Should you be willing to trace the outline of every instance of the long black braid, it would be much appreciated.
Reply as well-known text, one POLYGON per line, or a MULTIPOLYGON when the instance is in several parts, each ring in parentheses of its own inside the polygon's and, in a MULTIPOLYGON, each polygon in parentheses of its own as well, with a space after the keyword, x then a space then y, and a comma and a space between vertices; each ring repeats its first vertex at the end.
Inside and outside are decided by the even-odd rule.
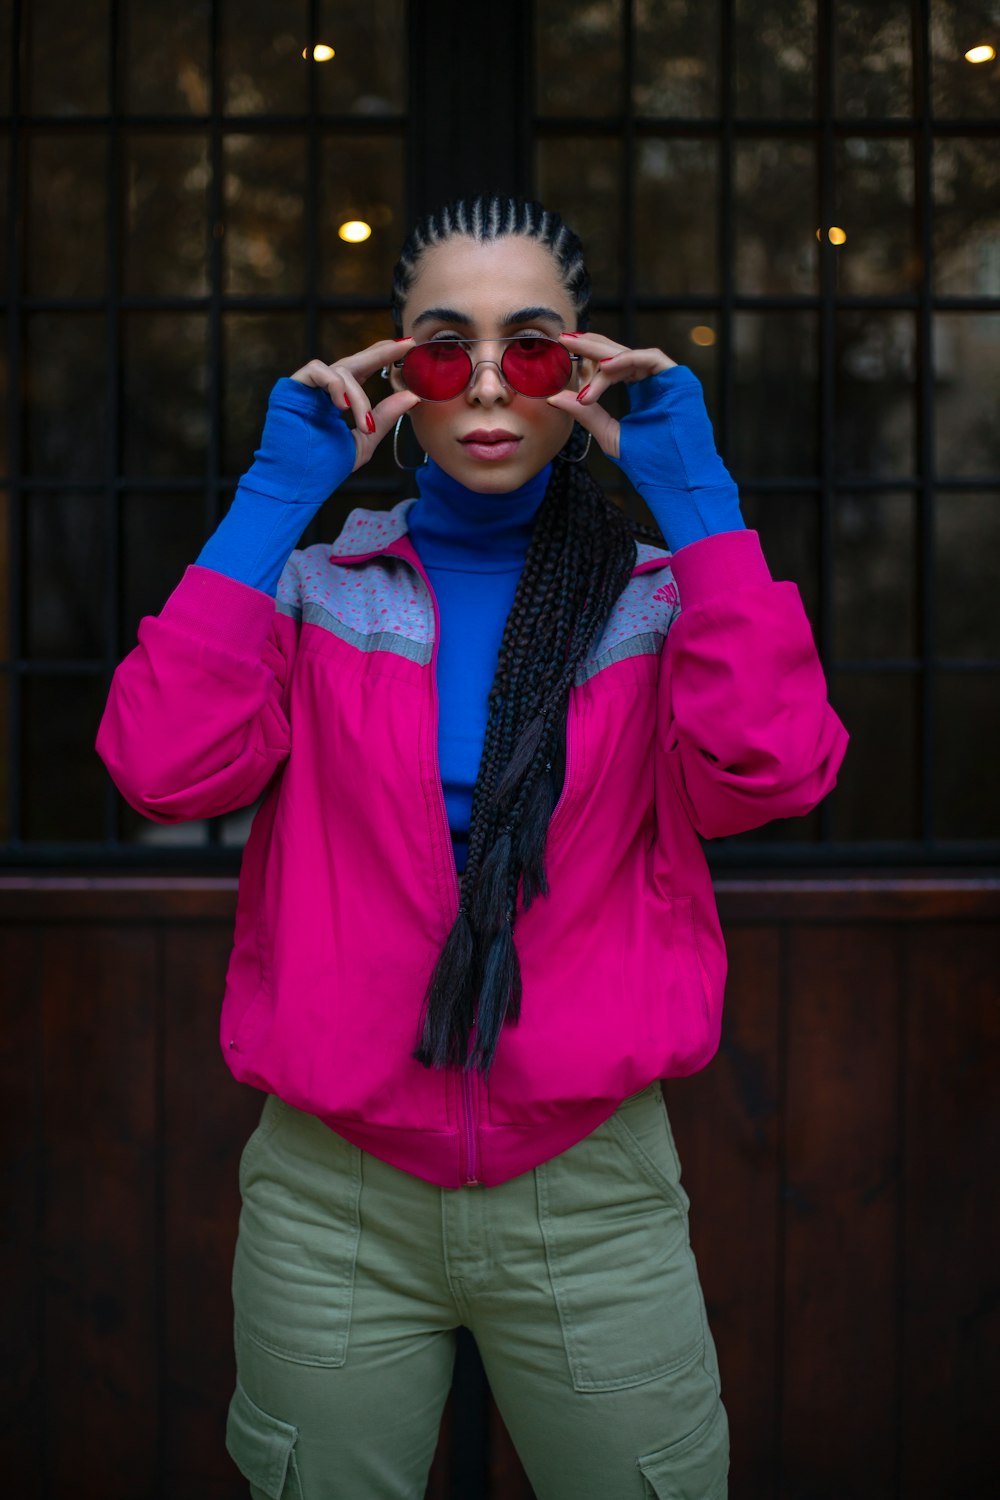
MULTIPOLYGON (((554 464, 501 642, 492 688, 483 751, 473 795, 467 864, 462 879, 459 911, 428 982, 419 1043, 413 1055, 426 1066, 456 1065, 489 1074, 503 1023, 518 1021, 522 992, 520 967, 513 937, 518 889, 522 882, 525 911, 538 894, 549 895, 544 856, 547 831, 564 776, 567 708, 576 670, 600 634, 636 563, 635 535, 663 547, 661 534, 628 519, 578 461, 586 434, 577 424, 554 464)), ((590 282, 579 239, 560 218, 537 203, 497 194, 453 201, 419 221, 405 243, 394 272, 391 307, 397 328, 421 258, 427 249, 459 234, 483 242, 515 234, 536 240, 550 251, 583 330, 587 328, 590 282)))

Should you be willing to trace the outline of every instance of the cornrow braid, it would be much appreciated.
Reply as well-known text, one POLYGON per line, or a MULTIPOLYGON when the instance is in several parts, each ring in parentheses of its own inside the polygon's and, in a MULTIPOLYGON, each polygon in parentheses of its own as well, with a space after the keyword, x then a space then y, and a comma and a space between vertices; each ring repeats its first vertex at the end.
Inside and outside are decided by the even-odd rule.
MULTIPOLYGON (((519 887, 525 911, 538 896, 550 893, 545 864, 545 840, 565 775, 567 707, 577 670, 599 637, 636 564, 636 536, 663 547, 659 532, 632 521, 605 494, 581 461, 585 433, 577 424, 554 463, 502 638, 489 699, 484 744, 472 801, 467 862, 462 876, 459 911, 428 981, 414 1056, 426 1066, 475 1068, 488 1076, 504 1023, 518 1022, 522 996, 521 972, 513 936, 519 887)), ((494 194, 456 200, 419 219, 403 246, 393 276, 390 307, 397 331, 401 333, 403 309, 425 251, 458 234, 484 243, 515 234, 535 240, 549 250, 582 330, 588 327, 590 281, 580 241, 557 214, 532 201, 494 194)))

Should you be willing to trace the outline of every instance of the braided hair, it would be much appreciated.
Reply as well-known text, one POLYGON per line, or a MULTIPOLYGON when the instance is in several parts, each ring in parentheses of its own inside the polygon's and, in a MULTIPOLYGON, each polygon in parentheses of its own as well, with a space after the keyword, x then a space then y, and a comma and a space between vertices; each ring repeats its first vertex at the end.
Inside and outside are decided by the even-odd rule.
MULTIPOLYGON (((636 563, 635 535, 663 546, 659 533, 632 521, 607 496, 580 461, 585 433, 578 423, 555 460, 501 642, 495 675, 488 697, 488 723, 472 804, 467 864, 462 878, 459 910, 428 982, 415 1057, 427 1067, 459 1066, 489 1075, 503 1023, 518 1021, 522 994, 520 966, 513 938, 518 890, 523 881, 523 908, 549 891, 545 865, 546 834, 564 777, 568 702, 577 669, 599 636, 636 563)), ((518 234, 548 248, 583 331, 588 325, 590 282, 579 239, 557 214, 532 201, 492 194, 456 200, 419 219, 406 241, 393 274, 391 309, 398 333, 402 331, 402 312, 424 252, 456 235, 487 242, 518 234)))

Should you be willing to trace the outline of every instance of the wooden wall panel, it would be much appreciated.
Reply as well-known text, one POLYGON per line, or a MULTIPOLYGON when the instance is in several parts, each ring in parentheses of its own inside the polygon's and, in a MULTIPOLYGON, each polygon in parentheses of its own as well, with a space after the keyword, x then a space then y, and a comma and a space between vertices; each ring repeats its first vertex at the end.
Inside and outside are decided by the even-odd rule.
MULTIPOLYGON (((802 1500, 830 1496, 983 1500, 998 1490, 992 1426, 998 1379, 996 1162, 1000 1153, 997 879, 802 879, 717 882, 731 961, 721 1052, 703 1073, 667 1084, 668 1107, 692 1204, 692 1236, 720 1360, 733 1437, 732 1500, 802 1500)), ((38 877, 0 876, 0 952, 4 981, 0 1074, 5 1235, 0 1243, 6 1300, 4 1417, 0 1445, 5 1483, 26 1499, 245 1500, 246 1488, 224 1450, 224 1417, 233 1385, 230 1278, 238 1215, 238 1156, 260 1113, 262 1095, 232 1082, 217 1043, 218 1014, 233 924, 235 882, 207 877, 38 877)), ((532 1500, 529 1486, 466 1340, 426 1500, 532 1500)))

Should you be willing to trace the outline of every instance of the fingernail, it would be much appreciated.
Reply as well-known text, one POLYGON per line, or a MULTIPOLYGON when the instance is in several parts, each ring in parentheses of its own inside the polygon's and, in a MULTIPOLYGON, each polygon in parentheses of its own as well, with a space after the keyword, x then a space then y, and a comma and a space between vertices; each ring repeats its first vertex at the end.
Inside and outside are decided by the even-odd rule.
POLYGON ((369 433, 374 433, 376 430, 376 424, 370 410, 366 415, 366 422, 369 433))
POLYGON ((603 363, 615 358, 617 356, 608 356, 604 357, 597 362, 603 363))
POLYGON ((403 342, 408 340, 412 336, 403 336, 399 338, 394 338, 394 342, 403 342))
POLYGON ((576 337, 580 336, 578 331, 564 331, 563 337, 576 337))
POLYGON ((345 393, 344 400, 345 407, 350 408, 350 403, 349 398, 345 393))
POLYGON ((590 389, 590 384, 588 383, 579 393, 577 397, 577 402, 582 402, 583 398, 590 389))

